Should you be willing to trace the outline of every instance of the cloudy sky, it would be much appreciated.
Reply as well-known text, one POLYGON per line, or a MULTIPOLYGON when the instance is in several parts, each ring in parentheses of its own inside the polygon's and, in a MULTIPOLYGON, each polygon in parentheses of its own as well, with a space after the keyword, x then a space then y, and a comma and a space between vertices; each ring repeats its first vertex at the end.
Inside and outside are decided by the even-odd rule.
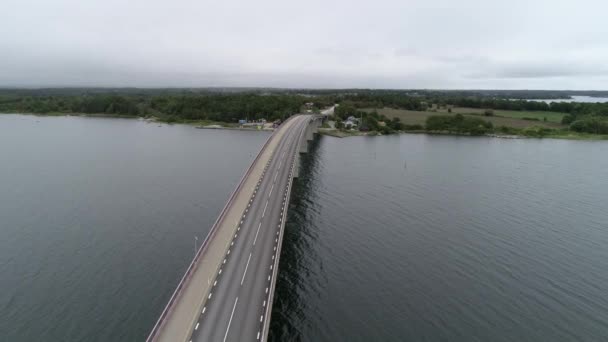
POLYGON ((508 1, 476 0, 376 0, 372 1, 334 0, 215 0, 3 0, 0 15, 0 86, 127 86, 150 87, 242 86, 330 88, 478 88, 533 89, 608 89, 608 2, 604 0, 512 0, 508 1))

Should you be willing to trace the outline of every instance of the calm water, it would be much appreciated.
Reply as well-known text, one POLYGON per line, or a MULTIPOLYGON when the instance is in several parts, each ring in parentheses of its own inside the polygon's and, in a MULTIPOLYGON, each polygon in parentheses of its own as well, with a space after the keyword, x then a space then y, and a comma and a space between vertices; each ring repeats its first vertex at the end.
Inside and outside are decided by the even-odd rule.
POLYGON ((604 97, 579 96, 570 96, 573 98, 569 99, 531 99, 527 101, 534 101, 550 103, 553 102, 573 102, 592 103, 596 103, 598 102, 603 103, 608 102, 608 98, 604 97))
MULTIPOLYGON (((303 167, 305 176, 297 181, 288 221, 270 338, 275 341, 600 341, 608 339, 608 158, 604 158, 608 143, 552 140, 516 140, 416 135, 384 137, 320 138, 303 167)), ((267 135, 253 132, 199 130, 183 126, 162 126, 129 120, 0 116, 0 341, 130 341, 144 339, 193 254, 193 235, 204 235, 267 135)))
POLYGON ((292 203, 282 257, 278 299, 273 311, 272 332, 276 341, 608 341, 608 161, 605 157, 608 143, 555 140, 520 140, 414 135, 388 137, 322 138, 297 189, 298 199, 292 203))
POLYGON ((146 337, 194 254, 194 236, 204 237, 245 170, 267 137, 267 133, 194 129, 193 127, 150 124, 134 120, 77 118, 40 118, 32 116, 0 115, 0 341, 139 341, 146 337))

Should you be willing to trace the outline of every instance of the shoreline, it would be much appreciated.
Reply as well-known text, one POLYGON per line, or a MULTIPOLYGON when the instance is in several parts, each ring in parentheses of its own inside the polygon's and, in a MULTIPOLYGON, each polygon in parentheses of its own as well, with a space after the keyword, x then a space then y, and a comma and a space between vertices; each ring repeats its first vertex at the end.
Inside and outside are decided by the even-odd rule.
POLYGON ((71 117, 94 118, 130 119, 139 121, 143 121, 147 123, 153 123, 171 125, 177 124, 190 126, 199 129, 218 129, 229 130, 252 131, 270 132, 274 131, 274 128, 265 128, 259 129, 255 127, 243 127, 234 123, 211 121, 203 121, 199 120, 195 121, 168 121, 158 117, 149 117, 135 116, 116 114, 108 114, 102 113, 98 114, 76 113, 30 113, 8 112, 0 112, 0 115, 22 115, 40 117, 71 117))
MULTIPOLYGON (((0 115, 24 115, 42 117, 80 117, 103 118, 132 119, 145 122, 171 125, 176 124, 188 125, 197 129, 215 129, 228 130, 249 131, 272 132, 274 128, 264 128, 260 129, 253 127, 249 128, 240 126, 235 123, 208 121, 167 121, 157 117, 147 117, 113 114, 59 113, 34 113, 0 112, 0 115)), ((444 131, 404 130, 387 135, 406 134, 450 135, 453 136, 467 136, 471 137, 480 136, 490 137, 502 139, 550 139, 573 140, 600 141, 608 140, 608 135, 568 132, 564 132, 553 134, 549 134, 542 136, 531 136, 516 134, 510 134, 490 133, 482 135, 474 135, 463 133, 444 131)), ((343 131, 335 129, 319 128, 319 134, 339 138, 343 138, 357 136, 384 136, 384 134, 374 131, 369 132, 351 131, 343 131)))
MULTIPOLYGON (((502 139, 551 139, 572 140, 601 141, 608 140, 608 135, 600 135, 577 133, 549 134, 544 136, 530 136, 514 134, 509 134, 491 133, 480 135, 474 135, 463 133, 445 131, 407 130, 403 130, 388 135, 411 134, 422 134, 433 135, 452 136, 475 137, 488 137, 502 139)), ((378 132, 340 131, 333 129, 319 129, 319 134, 339 138, 343 138, 359 136, 388 136, 378 132)))

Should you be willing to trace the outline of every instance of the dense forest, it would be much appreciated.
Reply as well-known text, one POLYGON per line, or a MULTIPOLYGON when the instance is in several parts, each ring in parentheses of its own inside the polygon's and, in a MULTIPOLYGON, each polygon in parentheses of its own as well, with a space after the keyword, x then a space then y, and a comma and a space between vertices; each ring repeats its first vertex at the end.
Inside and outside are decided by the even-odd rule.
POLYGON ((89 93, 77 95, 0 95, 0 112, 36 113, 41 114, 57 113, 74 114, 103 114, 121 116, 154 116, 166 121, 184 121, 207 120, 233 122, 245 118, 251 120, 263 118, 273 120, 286 117, 299 112, 307 99, 296 95, 261 95, 246 93, 227 94, 223 93, 211 94, 134 94, 89 93))
MULTIPOLYGON (((156 117, 163 121, 176 122, 205 120, 235 122, 240 119, 254 120, 264 118, 268 120, 282 119, 302 111, 305 103, 313 102, 315 110, 338 103, 337 116, 343 119, 351 115, 363 115, 362 108, 390 108, 423 111, 429 109, 432 105, 519 111, 548 111, 566 113, 562 121, 571 131, 601 134, 608 134, 608 103, 546 102, 525 100, 535 98, 564 98, 573 95, 608 96, 608 92, 596 91, 585 92, 575 91, 489 90, 380 90, 358 89, 328 90, 253 88, 148 89, 126 88, 51 88, 47 89, 0 89, 0 112, 51 114, 97 114, 136 117, 156 117)), ((408 129, 399 123, 372 113, 365 129, 382 131, 408 129), (387 124, 376 127, 375 121, 387 124)))

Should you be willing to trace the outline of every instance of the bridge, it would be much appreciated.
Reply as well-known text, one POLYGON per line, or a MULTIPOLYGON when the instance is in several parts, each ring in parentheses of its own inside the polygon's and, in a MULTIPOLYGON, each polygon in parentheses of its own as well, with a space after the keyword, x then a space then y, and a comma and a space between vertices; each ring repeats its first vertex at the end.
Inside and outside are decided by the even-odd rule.
POLYGON ((306 153, 308 144, 321 123, 323 115, 295 115, 286 121, 270 136, 228 200, 208 235, 196 254, 149 336, 147 342, 214 341, 263 341, 267 339, 284 229, 293 178, 298 176, 300 153, 306 153))

